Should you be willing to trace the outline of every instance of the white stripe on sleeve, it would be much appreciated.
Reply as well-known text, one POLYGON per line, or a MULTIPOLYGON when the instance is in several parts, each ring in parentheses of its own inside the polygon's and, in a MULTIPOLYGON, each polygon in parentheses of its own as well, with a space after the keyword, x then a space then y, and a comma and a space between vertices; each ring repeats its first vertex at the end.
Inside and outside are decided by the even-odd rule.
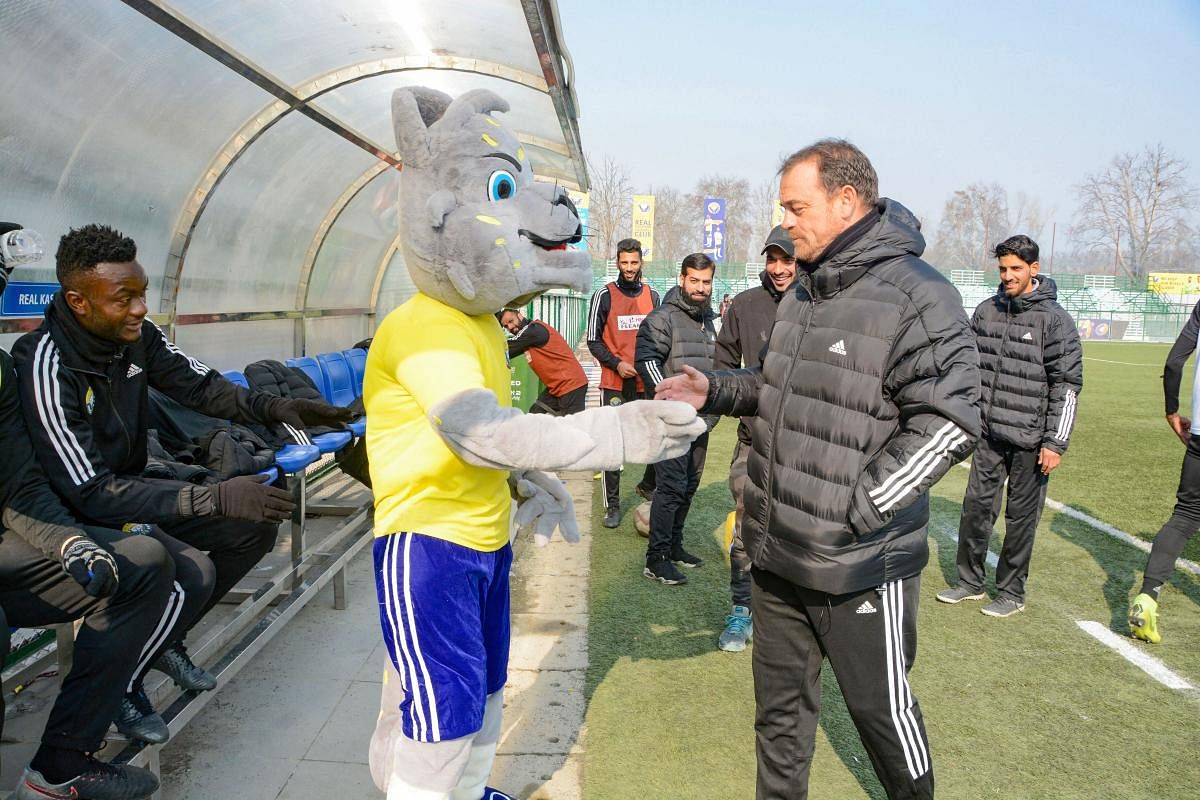
POLYGON ((35 402, 40 420, 47 433, 51 443, 75 485, 82 485, 96 474, 86 453, 68 424, 61 403, 61 388, 58 382, 58 357, 57 350, 50 335, 46 334, 36 348, 34 359, 34 388, 35 402))

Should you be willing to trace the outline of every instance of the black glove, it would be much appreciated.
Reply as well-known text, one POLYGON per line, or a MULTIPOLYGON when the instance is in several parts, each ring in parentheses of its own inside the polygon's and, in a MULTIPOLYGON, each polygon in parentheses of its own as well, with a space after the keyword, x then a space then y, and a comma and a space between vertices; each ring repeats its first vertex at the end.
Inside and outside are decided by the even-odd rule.
POLYGON ((331 405, 322 401, 306 399, 289 399, 277 405, 273 412, 277 421, 298 428, 304 428, 314 426, 335 426, 340 423, 346 423, 353 419, 353 413, 350 409, 331 405))
POLYGON ((270 477, 261 475, 235 477, 219 483, 213 488, 213 496, 215 503, 215 514, 223 516, 257 522, 278 522, 288 519, 295 505, 289 493, 276 487, 264 484, 270 477))
POLYGON ((113 556, 89 538, 77 537, 64 550, 61 557, 61 563, 66 573, 84 588, 88 596, 100 598, 112 595, 118 587, 117 565, 113 556))

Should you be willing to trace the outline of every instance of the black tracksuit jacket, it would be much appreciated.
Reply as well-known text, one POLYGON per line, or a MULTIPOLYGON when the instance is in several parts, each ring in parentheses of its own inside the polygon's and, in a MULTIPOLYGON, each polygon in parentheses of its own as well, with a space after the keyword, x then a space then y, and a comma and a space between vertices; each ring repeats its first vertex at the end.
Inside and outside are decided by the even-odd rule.
POLYGON ((210 489, 179 481, 141 477, 147 462, 148 386, 152 386, 187 407, 218 418, 243 423, 272 421, 274 404, 288 401, 233 385, 218 372, 181 352, 151 320, 143 320, 141 338, 134 344, 118 344, 93 336, 80 326, 59 291, 48 308, 38 329, 21 337, 12 349, 19 376, 22 409, 37 456, 54 489, 85 519, 119 527, 128 522, 169 523, 214 513, 210 489))
POLYGON ((1052 279, 1039 277, 1032 292, 1009 299, 1002 289, 976 307, 972 320, 980 356, 981 392, 984 436, 1027 451, 1044 447, 1058 453, 1066 452, 1076 416, 1077 398, 1083 387, 1082 350, 1075 321, 1057 302, 1056 285, 1052 279))
POLYGON ((754 565, 804 587, 833 594, 849 593, 917 575, 927 562, 928 488, 972 450, 980 429, 978 352, 957 289, 919 257, 925 246, 915 217, 900 204, 883 198, 872 212, 838 237, 812 265, 801 264, 796 283, 780 303, 762 368, 713 372, 705 412, 754 417, 745 496, 743 543, 754 565))
MULTIPOLYGON (((663 303, 649 313, 639 326, 635 356, 635 366, 646 388, 647 395, 652 397, 657 384, 666 378, 679 373, 685 364, 699 370, 712 370, 716 334, 714 321, 716 314, 707 302, 702 306, 691 305, 680 292, 674 289, 666 297, 663 303)), ((719 419, 715 414, 704 418, 710 431, 719 419)))

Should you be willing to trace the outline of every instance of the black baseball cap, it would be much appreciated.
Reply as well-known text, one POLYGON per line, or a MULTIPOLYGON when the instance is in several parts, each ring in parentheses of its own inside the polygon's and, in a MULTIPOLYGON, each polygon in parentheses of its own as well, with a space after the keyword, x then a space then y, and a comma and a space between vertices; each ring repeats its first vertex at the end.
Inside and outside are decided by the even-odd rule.
POLYGON ((782 226, 775 226, 769 234, 762 250, 760 254, 765 254, 770 247, 774 246, 780 248, 788 258, 794 258, 794 244, 789 234, 784 230, 782 226))

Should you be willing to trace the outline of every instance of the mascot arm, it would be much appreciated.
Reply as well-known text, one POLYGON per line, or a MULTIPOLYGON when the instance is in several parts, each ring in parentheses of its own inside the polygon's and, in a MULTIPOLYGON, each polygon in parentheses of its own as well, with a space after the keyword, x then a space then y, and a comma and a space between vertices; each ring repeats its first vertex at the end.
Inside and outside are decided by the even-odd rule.
POLYGON ((706 430, 691 405, 676 401, 636 401, 618 406, 600 407, 569 416, 528 415, 512 407, 500 407, 491 391, 479 388, 460 392, 430 407, 428 417, 449 447, 463 460, 478 466, 508 470, 616 470, 625 462, 648 464, 685 454, 691 442, 706 430))

